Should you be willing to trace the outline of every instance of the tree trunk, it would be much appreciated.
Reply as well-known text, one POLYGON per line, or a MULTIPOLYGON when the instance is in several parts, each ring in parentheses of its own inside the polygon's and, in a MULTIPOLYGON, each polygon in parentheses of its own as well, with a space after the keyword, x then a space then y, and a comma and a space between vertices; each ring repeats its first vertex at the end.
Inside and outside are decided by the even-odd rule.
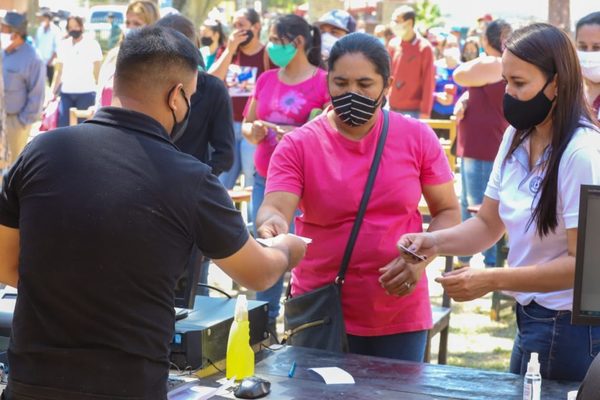
POLYGON ((549 12, 548 19, 549 23, 561 29, 567 33, 571 33, 570 12, 570 0, 548 0, 548 8, 549 12))
POLYGON ((31 32, 31 28, 37 26, 37 19, 36 15, 39 11, 39 0, 28 0, 27 3, 27 17, 29 29, 31 32))
POLYGON ((210 11, 217 5, 222 1, 220 0, 187 0, 186 3, 187 6, 184 12, 197 26, 204 22, 210 11))

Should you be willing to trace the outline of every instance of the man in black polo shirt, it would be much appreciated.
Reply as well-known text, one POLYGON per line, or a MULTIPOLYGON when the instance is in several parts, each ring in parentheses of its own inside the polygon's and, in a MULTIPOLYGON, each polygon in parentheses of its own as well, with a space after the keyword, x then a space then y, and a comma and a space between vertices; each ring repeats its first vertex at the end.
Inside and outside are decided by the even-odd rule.
POLYGON ((19 288, 9 352, 10 374, 5 400, 136 399, 166 400, 169 343, 174 329, 174 287, 195 246, 212 258, 224 271, 243 285, 259 291, 272 285, 287 268, 296 264, 303 255, 306 247, 294 237, 283 237, 275 247, 263 248, 251 238, 225 190, 206 165, 177 149, 170 140, 179 134, 189 114, 189 98, 195 90, 199 53, 188 39, 169 28, 147 27, 128 35, 121 47, 116 66, 113 107, 101 109, 90 122, 39 136, 29 144, 5 178, 0 201, 0 281, 19 288))

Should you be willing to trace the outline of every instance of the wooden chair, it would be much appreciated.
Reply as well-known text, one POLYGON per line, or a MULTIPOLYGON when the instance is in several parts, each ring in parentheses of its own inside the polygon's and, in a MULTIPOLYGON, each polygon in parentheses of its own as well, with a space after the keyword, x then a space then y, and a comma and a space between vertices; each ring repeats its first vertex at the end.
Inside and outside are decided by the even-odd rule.
MULTIPOLYGON (((444 290, 442 298, 442 303, 441 307, 432 305, 432 311, 433 327, 428 332, 425 356, 425 362, 431 362, 431 340, 435 335, 440 334, 438 353, 438 364, 447 364, 447 353, 449 330, 451 307, 451 300, 444 290)), ((453 268, 453 256, 445 256, 445 272, 450 272, 453 268)))
POLYGON ((244 221, 249 228, 252 228, 249 224, 249 215, 251 211, 249 208, 249 204, 251 200, 252 194, 252 187, 245 187, 247 188, 240 189, 228 190, 229 195, 237 209, 241 212, 244 221))
POLYGON ((95 108, 91 107, 85 110, 82 110, 72 107, 69 110, 69 125, 77 125, 79 119, 90 119, 94 114, 94 109, 95 108))
POLYGON ((451 148, 457 136, 457 124, 455 116, 451 116, 449 120, 439 119, 420 119, 420 121, 429 125, 433 129, 445 129, 449 131, 449 139, 440 139, 440 142, 448 159, 451 169, 454 172, 456 169, 456 157, 451 154, 451 148))

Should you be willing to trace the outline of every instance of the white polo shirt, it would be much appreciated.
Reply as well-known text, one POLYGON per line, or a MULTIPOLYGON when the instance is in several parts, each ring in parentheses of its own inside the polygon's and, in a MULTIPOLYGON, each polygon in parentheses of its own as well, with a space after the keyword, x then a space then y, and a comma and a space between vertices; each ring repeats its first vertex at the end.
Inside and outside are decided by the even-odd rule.
MULTIPOLYGON (((499 201, 499 214, 507 230, 509 247, 508 262, 509 267, 528 266, 545 263, 567 254, 567 229, 577 228, 580 191, 581 184, 600 184, 600 132, 591 128, 578 128, 561 158, 558 174, 557 208, 557 229, 541 239, 537 233, 535 223, 529 224, 532 213, 538 201, 537 193, 545 173, 543 165, 550 155, 550 146, 532 170, 529 166, 529 155, 530 143, 528 137, 506 160, 515 132, 514 127, 508 127, 496 157, 485 195, 499 201)), ((547 293, 527 292, 508 292, 522 305, 527 305, 533 300, 544 307, 554 310, 571 310, 572 306, 573 291, 571 289, 547 293)))
POLYGON ((61 76, 62 86, 61 91, 65 93, 83 93, 96 92, 96 83, 94 75, 94 62, 102 61, 103 55, 99 43, 91 37, 84 35, 83 39, 74 45, 72 38, 68 38, 61 41, 57 49, 57 62, 62 63, 62 72, 61 76))

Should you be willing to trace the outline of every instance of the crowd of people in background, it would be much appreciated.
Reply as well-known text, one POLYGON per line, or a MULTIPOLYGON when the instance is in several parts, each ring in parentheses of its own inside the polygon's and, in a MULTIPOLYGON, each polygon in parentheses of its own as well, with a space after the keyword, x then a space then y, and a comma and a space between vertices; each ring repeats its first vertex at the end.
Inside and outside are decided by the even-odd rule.
MULTIPOLYGON (((375 190, 371 218, 361 228, 368 239, 352 261, 342 301, 352 352, 422 361, 431 315, 425 268, 429 262, 414 265, 397 254, 395 243, 403 234, 406 245, 417 244, 431 254, 459 254, 456 274, 440 280, 454 298, 470 300, 486 293, 465 294, 455 289, 469 273, 470 255, 483 251, 485 267, 496 267, 497 242, 508 229, 511 249, 509 263, 512 267, 506 287, 497 288, 490 283, 496 270, 473 274, 491 289, 511 290, 518 303, 518 331, 510 371, 523 374, 530 352, 539 351, 543 375, 556 379, 581 379, 592 359, 564 342, 559 358, 566 368, 553 368, 553 349, 536 345, 537 332, 544 329, 526 318, 527 313, 554 320, 570 309, 568 278, 573 274, 572 237, 577 227, 578 189, 574 183, 599 183, 597 154, 582 154, 583 141, 600 151, 598 124, 600 104, 600 11, 586 16, 577 23, 574 45, 554 26, 539 24, 513 30, 510 24, 486 13, 466 36, 457 29, 418 31, 416 10, 403 5, 370 34, 362 32, 360 21, 344 10, 331 10, 312 25, 299 15, 278 15, 266 27, 256 9, 238 9, 231 22, 210 18, 197 27, 183 15, 161 17, 155 1, 139 0, 129 3, 123 30, 111 20, 110 47, 106 55, 79 16, 69 16, 64 33, 53 23, 51 14, 44 13, 31 41, 25 16, 9 11, 3 19, 1 37, 8 165, 15 162, 29 139, 32 125, 50 100, 58 101, 58 127, 68 126, 71 107, 101 112, 103 106, 124 106, 115 94, 115 73, 123 42, 146 25, 174 29, 188 38, 198 56, 198 78, 191 87, 174 87, 169 92, 171 140, 180 150, 207 164, 226 190, 238 185, 253 191, 249 217, 254 235, 269 236, 295 231, 315 240, 306 257, 293 272, 291 293, 297 296, 334 280, 362 191, 384 115, 389 109, 390 133, 379 177, 386 185, 375 190), (455 120, 459 130, 452 147, 460 161, 461 187, 460 202, 456 201, 452 173, 438 139, 449 139, 447 131, 434 131, 418 119, 455 120), (428 233, 412 234, 423 229, 418 203, 423 195, 432 214, 428 233), (514 204, 534 205, 539 190, 543 194, 531 219, 514 204), (555 247, 551 256, 536 258, 531 253, 549 244, 555 247), (536 270, 534 265, 547 263, 550 276, 536 270), (548 199, 561 194, 559 214, 556 203, 548 199), (472 207, 484 204, 476 215, 472 207), (479 237, 471 244, 465 237, 479 237)), ((273 332, 280 310, 283 276, 271 288, 257 292, 257 299, 269 302, 269 323, 273 332)), ((201 264, 201 282, 207 283, 208 258, 196 247, 189 262, 201 264)), ((584 337, 587 333, 573 328, 572 334, 584 337)), ((600 334, 590 327, 587 334, 600 334)))

